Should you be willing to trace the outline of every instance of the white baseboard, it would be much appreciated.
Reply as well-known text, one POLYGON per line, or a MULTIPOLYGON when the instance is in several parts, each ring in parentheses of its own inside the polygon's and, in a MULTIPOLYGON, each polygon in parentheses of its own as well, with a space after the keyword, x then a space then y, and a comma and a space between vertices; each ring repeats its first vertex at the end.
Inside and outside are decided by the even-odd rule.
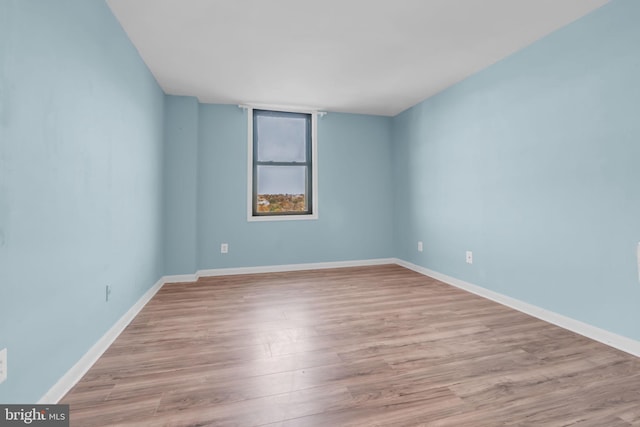
POLYGON ((199 277, 209 277, 233 275, 296 271, 354 267, 390 264, 395 264, 396 260, 392 258, 377 259, 330 262, 279 265, 250 267, 212 269, 200 270, 194 275, 164 276, 165 283, 190 282, 196 281, 199 277))
POLYGON ((180 275, 176 275, 164 276, 161 280, 165 283, 178 283, 193 282, 197 281, 198 277, 198 274, 184 274, 180 275))
POLYGON ((121 333, 158 291, 164 284, 163 278, 152 286, 87 352, 46 394, 36 404, 57 404, 86 373, 115 340, 121 333))
POLYGON ((640 342, 585 323, 504 295, 481 287, 414 264, 400 259, 395 259, 394 263, 440 281, 488 299, 563 328, 640 358, 640 342))

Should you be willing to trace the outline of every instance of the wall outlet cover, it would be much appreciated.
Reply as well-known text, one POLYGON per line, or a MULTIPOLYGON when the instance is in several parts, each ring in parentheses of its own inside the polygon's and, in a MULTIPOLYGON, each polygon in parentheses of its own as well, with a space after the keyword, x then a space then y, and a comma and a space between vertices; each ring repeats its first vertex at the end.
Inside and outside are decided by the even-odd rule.
POLYGON ((466 251, 466 263, 471 264, 473 263, 473 255, 472 251, 466 251))
POLYGON ((220 248, 220 252, 224 254, 228 253, 229 247, 228 243, 222 243, 220 248))
POLYGON ((422 241, 418 241, 417 248, 418 251, 421 252, 423 251, 423 243, 422 241))
POLYGON ((637 246, 637 257, 638 275, 638 279, 640 282, 640 241, 637 246))
POLYGON ((0 350, 0 383, 4 382, 7 378, 7 348, 3 348, 5 349, 0 350))

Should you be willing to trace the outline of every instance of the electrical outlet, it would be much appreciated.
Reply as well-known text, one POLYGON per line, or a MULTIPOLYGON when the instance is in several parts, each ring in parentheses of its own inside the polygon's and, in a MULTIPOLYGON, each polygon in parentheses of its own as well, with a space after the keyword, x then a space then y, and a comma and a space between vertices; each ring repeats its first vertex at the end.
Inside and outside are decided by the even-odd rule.
POLYGON ((0 350, 0 383, 4 382, 7 378, 7 348, 3 348, 5 349, 0 350))
POLYGON ((111 287, 110 285, 106 285, 105 292, 105 301, 108 302, 110 297, 111 291, 111 287))
POLYGON ((472 251, 466 251, 466 263, 471 264, 473 264, 473 255, 472 251))
POLYGON ((229 249, 229 247, 228 243, 222 243, 220 247, 220 252, 224 254, 228 253, 229 249))
POLYGON ((417 250, 420 252, 424 251, 423 250, 423 243, 422 241, 418 241, 417 246, 417 250))
POLYGON ((638 274, 638 278, 640 282, 640 243, 639 241, 637 248, 637 256, 638 274))

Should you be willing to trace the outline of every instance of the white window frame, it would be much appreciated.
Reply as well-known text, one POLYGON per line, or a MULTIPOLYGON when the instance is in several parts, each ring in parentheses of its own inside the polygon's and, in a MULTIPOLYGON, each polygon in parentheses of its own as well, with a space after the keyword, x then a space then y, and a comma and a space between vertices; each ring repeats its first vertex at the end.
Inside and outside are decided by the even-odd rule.
POLYGON ((247 149, 247 220, 251 222, 305 220, 318 220, 318 166, 317 143, 317 124, 319 112, 315 111, 292 109, 285 109, 280 107, 260 106, 250 106, 246 107, 242 106, 246 111, 247 115, 248 142, 247 149), (311 185, 312 203, 312 213, 296 215, 289 214, 283 215, 263 215, 257 216, 253 215, 253 142, 253 112, 254 108, 256 109, 280 112, 298 113, 311 114, 311 145, 312 181, 311 185))

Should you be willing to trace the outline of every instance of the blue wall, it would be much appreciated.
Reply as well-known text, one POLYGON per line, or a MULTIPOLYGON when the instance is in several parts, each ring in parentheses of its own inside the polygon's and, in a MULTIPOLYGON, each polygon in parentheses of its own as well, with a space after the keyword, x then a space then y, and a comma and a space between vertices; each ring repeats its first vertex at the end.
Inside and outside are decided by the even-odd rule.
POLYGON ((198 142, 198 102, 196 98, 172 96, 166 95, 165 100, 164 166, 164 225, 165 229, 163 245, 165 253, 165 270, 169 272, 179 272, 193 274, 197 269, 197 218, 196 213, 198 184, 197 180, 198 142))
POLYGON ((640 1, 618 0, 393 118, 394 184, 396 190, 395 243, 397 257, 635 339, 640 339, 640 286, 634 251, 640 238, 640 60, 640 1), (473 250, 474 264, 465 264, 465 250, 473 250), (416 241, 424 240, 425 252, 416 251, 416 241))
POLYGON ((115 323, 162 274, 162 174, 163 94, 103 0, 0 1, 0 348, 8 347, 9 369, 7 382, 0 384, 0 402, 36 402, 115 323), (112 284, 111 302, 105 303, 105 284, 112 284))
MULTIPOLYGON (((177 175, 165 189, 166 205, 174 205, 180 209, 179 222, 169 226, 190 231, 195 216, 198 222, 195 237, 186 238, 175 232, 167 242, 166 259, 180 262, 167 261, 166 274, 190 274, 196 271, 185 254, 197 246, 197 269, 203 269, 384 258, 393 256, 392 239, 392 206, 387 202, 392 196, 392 178, 390 158, 391 119, 386 117, 330 113, 318 121, 319 220, 298 221, 247 222, 247 113, 235 106, 201 104, 198 108, 198 117, 193 116, 195 99, 167 96, 167 109, 174 116, 167 119, 166 139, 178 139, 187 145, 190 154, 175 156, 167 154, 168 168, 187 173, 197 171, 197 201, 181 192, 177 175), (194 137, 191 131, 194 121, 198 125, 197 154, 192 152, 194 137), (230 244, 229 254, 220 254, 220 245, 223 241, 230 244)), ((177 141, 165 141, 165 146, 177 146, 177 141)))

